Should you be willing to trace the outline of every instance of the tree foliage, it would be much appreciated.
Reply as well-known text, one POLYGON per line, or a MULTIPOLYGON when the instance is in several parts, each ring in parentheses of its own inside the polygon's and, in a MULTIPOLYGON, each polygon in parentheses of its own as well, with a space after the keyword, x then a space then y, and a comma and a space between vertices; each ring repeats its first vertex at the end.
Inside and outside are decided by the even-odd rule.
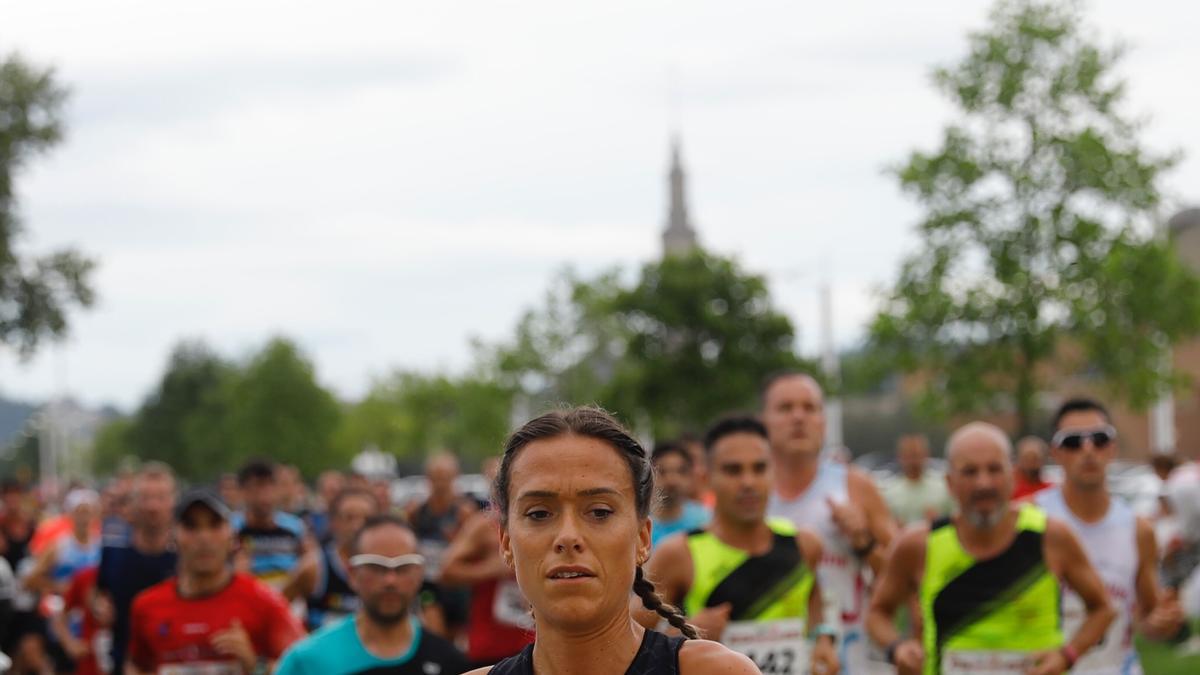
POLYGON ((40 70, 14 55, 0 61, 0 344, 16 348, 22 356, 30 356, 44 338, 62 336, 67 330, 67 310, 70 305, 90 306, 95 298, 89 280, 95 263, 73 250, 65 249, 37 257, 21 253, 16 246, 22 230, 17 211, 15 177, 32 157, 51 148, 61 140, 63 131, 60 115, 66 92, 55 80, 52 69, 40 70))
POLYGON ((298 465, 309 476, 324 468, 345 466, 350 459, 334 452, 333 437, 342 412, 336 399, 316 382, 311 364, 290 341, 275 338, 243 365, 224 359, 199 342, 183 342, 173 352, 160 382, 131 418, 115 420, 99 433, 93 453, 98 473, 112 472, 125 457, 165 461, 186 479, 203 480, 233 469, 251 457, 260 456, 298 465))
POLYGON ((618 271, 604 273, 589 281, 567 272, 554 284, 544 307, 528 312, 520 321, 513 341, 484 353, 487 371, 521 394, 529 415, 549 405, 595 403, 619 412, 628 422, 660 436, 703 428, 721 413, 754 408, 759 383, 771 371, 809 366, 793 353, 794 331, 789 320, 773 308, 764 278, 745 272, 736 261, 699 251, 685 256, 672 256, 644 265, 634 283, 623 282, 618 271))
POLYGON ((903 370, 924 374, 923 410, 936 415, 1011 406, 1027 430, 1046 367, 1052 360, 1058 372, 1087 369, 1100 373, 1116 392, 1139 406, 1151 401, 1174 376, 1162 368, 1166 346, 1200 330, 1200 284, 1157 233, 1161 217, 1160 175, 1172 166, 1176 157, 1149 152, 1139 140, 1140 123, 1123 112, 1125 85, 1115 72, 1123 50, 1093 42, 1076 3, 1017 1, 998 3, 985 30, 970 35, 968 55, 958 63, 935 70, 934 82, 958 109, 957 120, 945 128, 940 147, 930 152, 915 151, 896 171, 901 187, 922 205, 921 250, 903 263, 899 278, 871 328, 872 344, 903 370), (1077 345, 1080 358, 1075 364, 1062 361, 1065 344, 1077 345))
POLYGON ((373 447, 414 463, 435 451, 450 450, 463 458, 479 459, 500 453, 505 438, 510 429, 511 391, 496 382, 471 376, 456 377, 405 372, 398 372, 377 382, 363 400, 350 407, 339 433, 339 445, 354 453, 373 447))

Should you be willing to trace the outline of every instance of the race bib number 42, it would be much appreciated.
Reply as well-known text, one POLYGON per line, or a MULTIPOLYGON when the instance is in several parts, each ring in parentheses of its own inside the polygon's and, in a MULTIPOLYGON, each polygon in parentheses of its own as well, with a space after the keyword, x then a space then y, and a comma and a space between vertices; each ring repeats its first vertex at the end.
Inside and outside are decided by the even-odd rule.
POLYGON ((810 673, 810 648, 806 636, 806 625, 803 619, 792 619, 764 622, 735 622, 728 624, 720 641, 726 646, 749 657, 763 673, 782 675, 797 675, 810 673))

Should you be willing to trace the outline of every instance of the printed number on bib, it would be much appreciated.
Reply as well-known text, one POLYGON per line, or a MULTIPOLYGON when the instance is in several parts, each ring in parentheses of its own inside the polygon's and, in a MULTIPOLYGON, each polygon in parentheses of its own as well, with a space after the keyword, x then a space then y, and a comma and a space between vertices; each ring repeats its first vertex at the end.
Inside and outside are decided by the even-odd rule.
POLYGON ((535 625, 528 601, 527 602, 515 580, 508 579, 497 582, 493 606, 493 614, 497 622, 528 630, 533 630, 535 625))
POLYGON ((218 662, 198 662, 165 664, 159 667, 157 675, 240 675, 242 669, 236 662, 226 661, 218 662))
POLYGON ((1033 663, 1033 654, 1028 652, 947 650, 942 657, 942 674, 950 675, 1023 675, 1033 663))
POLYGON ((728 647, 751 658, 763 673, 781 675, 809 673, 810 663, 810 649, 806 637, 806 623, 801 619, 760 622, 736 622, 728 624, 722 636, 721 642, 728 647))

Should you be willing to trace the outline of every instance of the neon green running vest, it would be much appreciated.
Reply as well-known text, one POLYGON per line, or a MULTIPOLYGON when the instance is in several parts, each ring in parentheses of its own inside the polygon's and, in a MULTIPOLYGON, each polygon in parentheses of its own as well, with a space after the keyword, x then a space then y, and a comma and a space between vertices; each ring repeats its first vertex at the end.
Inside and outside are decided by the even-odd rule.
POLYGON ((683 609, 688 616, 695 615, 706 607, 728 602, 732 604, 730 619, 734 621, 766 621, 778 619, 806 618, 814 577, 804 560, 796 539, 796 529, 790 522, 780 519, 767 519, 774 536, 773 547, 764 555, 751 557, 746 551, 726 545, 709 531, 694 531, 688 534, 687 543, 692 557, 694 571, 693 582, 683 602, 683 609))
POLYGON ((1016 525, 1017 535, 1008 549, 991 559, 978 562, 961 547, 954 525, 947 518, 934 523, 928 536, 924 577, 919 592, 924 617, 925 674, 941 673, 941 659, 947 650, 970 652, 1031 652, 1057 648, 1064 642, 1060 624, 1060 590, 1057 578, 1047 569, 1043 554, 1043 540, 1047 519, 1046 514, 1032 504, 1021 505, 1016 525))

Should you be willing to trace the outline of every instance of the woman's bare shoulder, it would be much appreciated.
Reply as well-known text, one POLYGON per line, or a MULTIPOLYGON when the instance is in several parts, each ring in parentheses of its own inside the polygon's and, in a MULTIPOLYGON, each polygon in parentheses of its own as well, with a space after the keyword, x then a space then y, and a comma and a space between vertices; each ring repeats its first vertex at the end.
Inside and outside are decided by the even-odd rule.
POLYGON ((716 642, 705 640, 687 640, 680 649, 679 654, 680 675, 757 675, 761 672, 749 658, 716 642))
POLYGON ((487 675, 491 670, 493 666, 487 666, 468 671, 462 675, 487 675))

